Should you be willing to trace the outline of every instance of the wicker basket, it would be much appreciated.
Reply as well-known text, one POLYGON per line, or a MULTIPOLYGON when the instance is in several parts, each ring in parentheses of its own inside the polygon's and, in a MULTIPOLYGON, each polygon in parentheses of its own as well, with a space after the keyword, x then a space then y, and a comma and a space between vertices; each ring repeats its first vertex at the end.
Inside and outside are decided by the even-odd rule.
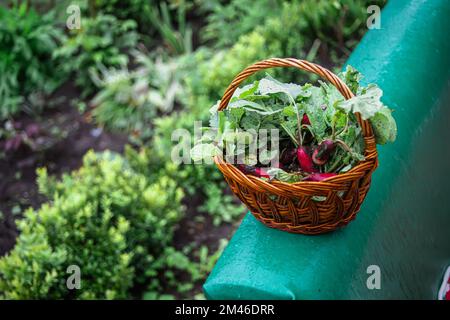
MULTIPOLYGON (((234 166, 225 162, 221 157, 215 156, 214 161, 224 176, 231 189, 248 208, 256 218, 268 226, 277 229, 294 233, 311 234, 319 234, 329 232, 345 225, 355 217, 370 187, 372 173, 376 168, 378 164, 376 144, 370 123, 366 120, 362 120, 359 114, 356 114, 357 119, 362 129, 365 143, 365 160, 359 163, 349 171, 319 182, 302 181, 297 183, 287 183, 279 181, 266 181, 257 177, 245 174, 234 166), (313 196, 320 196, 322 201, 317 201, 313 196)), ((290 58, 273 58, 258 62, 248 67, 238 74, 226 90, 220 103, 218 110, 222 110, 226 108, 235 90, 247 77, 260 70, 275 67, 294 67, 314 73, 333 84, 346 99, 353 98, 353 94, 344 82, 330 71, 318 65, 302 60, 290 58)))

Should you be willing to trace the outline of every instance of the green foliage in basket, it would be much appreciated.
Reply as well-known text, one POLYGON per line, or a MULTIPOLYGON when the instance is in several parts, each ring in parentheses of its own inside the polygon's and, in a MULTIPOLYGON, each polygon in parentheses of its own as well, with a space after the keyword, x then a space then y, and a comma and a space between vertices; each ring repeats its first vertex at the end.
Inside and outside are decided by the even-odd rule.
POLYGON ((93 93, 95 86, 91 79, 91 74, 94 69, 102 65, 108 68, 124 66, 128 63, 128 56, 123 52, 135 46, 138 39, 138 35, 135 31, 136 27, 136 22, 132 20, 120 21, 113 16, 100 14, 93 18, 87 18, 83 19, 81 29, 74 29, 70 31, 70 36, 61 47, 54 51, 53 57, 63 59, 67 62, 64 65, 67 72, 74 72, 75 76, 75 83, 82 89, 83 97, 93 93))
MULTIPOLYGON (((0 290, 2 298, 127 298, 132 285, 141 282, 148 278, 148 271, 172 241, 174 227, 183 214, 183 207, 180 202, 183 196, 175 181, 167 176, 151 170, 149 175, 145 175, 133 164, 148 165, 151 160, 129 149, 125 158, 117 154, 106 152, 99 154, 90 152, 84 157, 82 168, 71 174, 65 174, 60 182, 48 176, 45 169, 40 169, 38 180, 40 189, 51 201, 43 205, 38 211, 28 210, 23 220, 19 222, 20 235, 15 248, 0 260, 0 290), (66 268, 70 265, 78 265, 81 270, 82 289, 69 291, 66 286, 67 273, 66 268)), ((166 166, 166 171, 170 173, 170 168, 166 166)))
POLYGON ((61 30, 56 28, 53 24, 52 14, 40 15, 33 9, 28 8, 25 2, 21 5, 16 5, 11 8, 0 7, 0 121, 21 111, 25 111, 32 114, 40 111, 36 99, 40 93, 49 94, 59 86, 65 76, 60 68, 61 60, 52 58, 53 52, 63 40, 64 36, 61 30))
POLYGON ((395 140, 397 132, 396 124, 390 110, 381 101, 382 91, 375 84, 360 88, 358 82, 361 76, 356 70, 349 66, 341 76, 358 94, 347 101, 334 86, 321 82, 320 88, 307 83, 302 86, 292 83, 282 83, 269 76, 236 90, 226 110, 218 111, 217 104, 211 108, 210 126, 214 133, 204 137, 192 150, 194 161, 203 159, 216 155, 222 156, 222 151, 226 149, 226 157, 241 157, 245 166, 239 168, 245 172, 262 177, 268 177, 287 182, 297 182, 304 179, 313 180, 331 176, 318 177, 315 173, 330 173, 334 174, 348 171, 360 161, 364 160, 364 142, 361 129, 357 121, 355 113, 359 113, 364 120, 369 120, 373 125, 377 143, 384 144, 395 140), (259 150, 265 146, 257 145, 256 137, 251 136, 251 130, 264 130, 279 129, 279 146, 266 155, 259 150), (252 166, 265 167, 274 158, 280 158, 281 168, 270 168, 264 173, 259 169, 251 170, 252 166), (249 152, 253 144, 260 154, 249 152))

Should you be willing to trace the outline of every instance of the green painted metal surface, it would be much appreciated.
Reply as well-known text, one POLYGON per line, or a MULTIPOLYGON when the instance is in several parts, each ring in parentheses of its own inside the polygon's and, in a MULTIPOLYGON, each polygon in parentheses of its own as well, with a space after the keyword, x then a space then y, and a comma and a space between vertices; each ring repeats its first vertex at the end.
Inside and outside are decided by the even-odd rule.
POLYGON ((210 299, 347 299, 410 298, 435 299, 445 267, 450 263, 450 188, 448 182, 450 175, 450 47, 448 32, 450 28, 450 0, 391 0, 382 12, 381 29, 369 31, 347 62, 365 74, 364 83, 376 82, 384 91, 383 101, 395 110, 399 133, 396 144, 378 147, 380 166, 374 174, 371 189, 356 219, 346 227, 333 233, 317 236, 296 235, 266 228, 248 213, 204 285, 205 294, 210 299), (379 265, 381 273, 381 290, 369 290, 366 285, 368 265, 379 265))

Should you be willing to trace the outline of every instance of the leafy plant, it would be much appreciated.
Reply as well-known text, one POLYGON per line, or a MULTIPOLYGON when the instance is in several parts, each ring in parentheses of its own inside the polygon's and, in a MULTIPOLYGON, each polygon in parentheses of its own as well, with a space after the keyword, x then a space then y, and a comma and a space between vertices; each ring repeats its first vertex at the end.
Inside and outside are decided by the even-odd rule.
POLYGON ((54 51, 53 56, 67 61, 64 66, 67 72, 75 72, 75 82, 82 90, 83 97, 93 93, 95 86, 91 78, 91 72, 100 66, 111 67, 121 67, 126 66, 129 60, 126 51, 132 48, 136 45, 138 38, 136 31, 136 22, 132 20, 119 21, 114 16, 100 14, 95 17, 83 19, 81 29, 74 29, 70 31, 70 36, 63 46, 54 51))
POLYGON ((100 68, 101 76, 95 71, 93 79, 97 86, 101 88, 100 92, 94 97, 90 104, 94 108, 92 112, 95 121, 112 129, 131 134, 131 138, 135 143, 142 144, 152 136, 152 122, 157 113, 164 114, 172 111, 176 103, 181 101, 184 95, 179 72, 177 71, 178 65, 175 60, 164 61, 161 56, 150 58, 145 53, 136 51, 134 55, 137 68, 131 72, 127 68, 117 69, 110 69, 100 68))
POLYGON ((0 120, 4 119, 17 113, 23 111, 33 114, 40 112, 39 104, 35 102, 38 94, 49 94, 58 87, 65 78, 65 74, 61 70, 61 59, 52 58, 52 54, 64 39, 63 33, 58 29, 54 27, 51 13, 41 16, 34 9, 28 8, 25 2, 21 5, 14 5, 10 8, 0 7, 0 75, 0 120))
POLYGON ((192 28, 186 21, 186 11, 188 7, 185 1, 180 1, 178 5, 173 9, 177 12, 172 14, 166 2, 161 2, 158 10, 156 5, 151 8, 147 8, 146 13, 153 27, 157 29, 165 44, 171 53, 180 54, 192 52, 192 28), (173 18, 174 14, 177 18, 173 18))

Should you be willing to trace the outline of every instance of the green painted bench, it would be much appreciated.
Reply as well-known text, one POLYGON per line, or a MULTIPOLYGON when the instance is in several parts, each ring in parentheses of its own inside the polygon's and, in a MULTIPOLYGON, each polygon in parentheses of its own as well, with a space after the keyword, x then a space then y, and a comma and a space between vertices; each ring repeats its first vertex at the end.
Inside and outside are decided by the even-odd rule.
POLYGON ((317 236, 308 236, 285 233, 265 227, 248 213, 244 219, 204 285, 204 291, 208 299, 411 299, 436 299, 439 285, 446 266, 450 264, 450 98, 450 0, 391 0, 381 14, 381 29, 369 30, 347 62, 365 74, 364 83, 376 82, 384 91, 383 101, 394 110, 399 132, 396 144, 378 147, 380 165, 374 174, 371 189, 356 219, 346 227, 333 233, 317 236), (380 266, 380 289, 369 290, 366 283, 369 276, 367 268, 372 265, 380 266))

